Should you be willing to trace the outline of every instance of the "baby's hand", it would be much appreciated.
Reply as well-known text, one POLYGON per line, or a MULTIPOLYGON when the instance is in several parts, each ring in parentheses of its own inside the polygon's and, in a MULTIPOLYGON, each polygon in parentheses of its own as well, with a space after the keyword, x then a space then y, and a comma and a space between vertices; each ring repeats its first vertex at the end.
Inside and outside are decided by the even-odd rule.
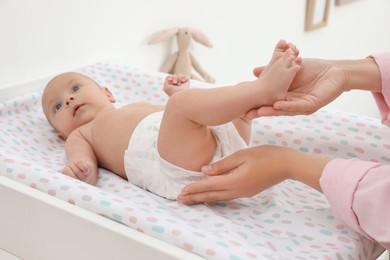
POLYGON ((180 74, 175 74, 171 75, 168 75, 165 80, 163 88, 165 93, 169 96, 171 96, 177 92, 183 90, 188 89, 189 87, 189 79, 187 76, 180 74))
POLYGON ((69 162, 60 172, 66 175, 80 180, 85 182, 87 181, 87 177, 92 173, 92 163, 88 160, 84 159, 80 158, 82 159, 77 159, 69 162))

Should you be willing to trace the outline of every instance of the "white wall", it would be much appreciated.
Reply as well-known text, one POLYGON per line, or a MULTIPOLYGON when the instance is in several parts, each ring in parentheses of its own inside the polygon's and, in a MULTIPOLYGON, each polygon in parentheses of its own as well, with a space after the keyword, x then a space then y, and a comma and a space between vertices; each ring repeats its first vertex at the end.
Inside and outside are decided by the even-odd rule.
MULTIPOLYGON (((206 33, 215 46, 211 49, 194 43, 191 48, 193 53, 204 68, 216 78, 218 85, 232 84, 252 78, 251 70, 254 66, 266 64, 271 55, 275 43, 282 38, 297 44, 303 57, 315 57, 341 59, 349 59, 362 58, 371 53, 388 52, 390 48, 390 0, 361 0, 342 6, 335 6, 332 0, 329 21, 327 26, 312 32, 304 32, 306 0, 130 0, 24 0, 0 0, 0 88, 24 81, 44 77, 83 66, 99 60, 112 60, 157 71, 170 51, 175 49, 175 43, 170 42, 150 46, 146 44, 149 37, 158 30, 180 26, 196 27, 206 33)), ((350 92, 330 105, 335 108, 378 117, 377 109, 370 94, 350 92)))

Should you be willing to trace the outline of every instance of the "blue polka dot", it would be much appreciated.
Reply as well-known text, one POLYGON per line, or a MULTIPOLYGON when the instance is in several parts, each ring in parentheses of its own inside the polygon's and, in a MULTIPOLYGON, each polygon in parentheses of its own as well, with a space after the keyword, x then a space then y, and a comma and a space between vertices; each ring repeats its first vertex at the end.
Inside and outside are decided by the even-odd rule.
POLYGON ((159 226, 153 226, 152 229, 153 231, 162 234, 160 233, 164 233, 164 231, 165 231, 163 227, 159 226))
POLYGON ((320 229, 320 233, 328 236, 332 236, 333 234, 331 231, 322 229, 321 231, 320 229))

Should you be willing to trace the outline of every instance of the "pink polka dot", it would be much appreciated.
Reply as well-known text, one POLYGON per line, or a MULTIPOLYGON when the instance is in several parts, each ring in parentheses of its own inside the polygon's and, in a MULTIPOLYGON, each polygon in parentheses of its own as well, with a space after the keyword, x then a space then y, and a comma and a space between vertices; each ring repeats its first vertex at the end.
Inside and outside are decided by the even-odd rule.
POLYGON ((149 217, 148 216, 147 221, 154 223, 158 221, 158 219, 154 217, 149 217))
POLYGON ((172 234, 176 236, 180 236, 181 235, 181 231, 176 229, 174 229, 173 231, 172 229, 172 234))
POLYGON ((246 254, 249 258, 255 258, 253 259, 257 258, 257 255, 253 253, 249 252, 246 254))
POLYGON ((280 230, 272 230, 271 233, 278 235, 282 233, 280 230))
POLYGON ((193 250, 193 246, 189 243, 184 243, 183 246, 186 250, 191 251, 193 250))
POLYGON ((297 139, 295 139, 294 138, 293 143, 299 145, 302 143, 301 140, 297 139))
POLYGON ((322 150, 318 148, 316 148, 313 150, 314 152, 320 154, 318 153, 322 153, 322 150))
POLYGON ((270 248, 272 251, 277 252, 277 250, 276 248, 271 242, 267 242, 267 244, 270 248))
POLYGON ((129 218, 129 222, 132 223, 137 223, 138 219, 135 217, 133 216, 129 218))
POLYGON ((215 255, 215 251, 211 249, 207 249, 206 252, 207 255, 214 256, 215 255))
POLYGON ((31 187, 35 189, 37 188, 37 185, 35 183, 31 183, 30 186, 31 187))
POLYGON ((27 162, 23 162, 22 164, 21 162, 21 165, 26 166, 31 166, 32 164, 27 162))
POLYGON ((309 227, 314 227, 315 225, 314 224, 309 222, 305 222, 305 225, 309 227))
POLYGON ((340 224, 336 226, 336 228, 341 230, 344 229, 345 229, 345 225, 341 224, 340 224))
POLYGON ((17 177, 20 179, 26 179, 26 175, 24 174, 17 174, 17 177))
POLYGON ((48 194, 52 196, 56 196, 56 191, 52 189, 50 189, 49 191, 48 189, 48 194))
POLYGON ((347 243, 351 242, 351 240, 345 237, 341 236, 340 236, 338 237, 337 238, 337 239, 343 242, 347 243))
POLYGON ((15 161, 11 159, 5 159, 4 162, 9 163, 14 163, 15 161))
POLYGON ((139 227, 136 229, 136 230, 142 233, 144 233, 144 229, 143 229, 139 227))
POLYGON ((241 208, 237 205, 232 204, 234 205, 229 206, 229 209, 238 210, 241 208))
POLYGON ((242 246, 241 243, 240 243, 236 241, 231 240, 230 242, 229 240, 230 243, 236 246, 240 246, 238 247, 242 246))
POLYGON ((359 147, 355 147, 354 150, 359 153, 364 153, 364 150, 363 149, 359 147))

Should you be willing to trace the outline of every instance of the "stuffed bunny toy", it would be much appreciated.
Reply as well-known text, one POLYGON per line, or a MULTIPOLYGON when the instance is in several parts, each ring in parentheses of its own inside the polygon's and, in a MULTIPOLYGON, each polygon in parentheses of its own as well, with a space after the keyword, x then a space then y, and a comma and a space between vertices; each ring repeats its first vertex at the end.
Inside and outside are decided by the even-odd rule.
POLYGON ((214 78, 212 77, 205 71, 203 69, 197 61, 189 51, 189 47, 192 39, 193 39, 197 42, 202 44, 207 47, 212 47, 212 45, 204 33, 196 29, 190 28, 172 28, 166 30, 160 31, 156 33, 152 36, 148 42, 148 44, 154 44, 159 43, 172 38, 176 35, 177 37, 178 51, 172 55, 167 59, 163 65, 160 70, 162 72, 176 74, 182 74, 188 76, 189 78, 198 80, 200 79, 191 72, 193 67, 198 73, 206 82, 213 83, 215 82, 214 78))

